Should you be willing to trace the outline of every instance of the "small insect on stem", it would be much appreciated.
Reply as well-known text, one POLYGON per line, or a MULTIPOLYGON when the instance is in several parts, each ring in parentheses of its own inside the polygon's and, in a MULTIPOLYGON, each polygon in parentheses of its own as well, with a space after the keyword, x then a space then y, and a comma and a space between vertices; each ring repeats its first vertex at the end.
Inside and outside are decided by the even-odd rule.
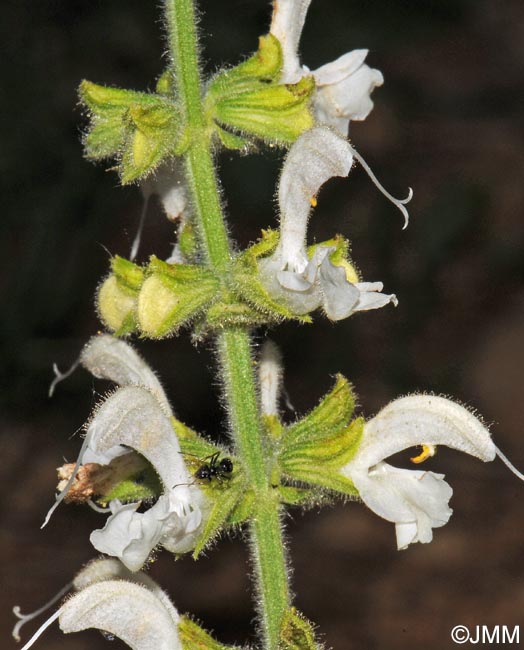
POLYGON ((233 469, 233 463, 231 459, 226 457, 223 458, 219 461, 220 452, 217 452, 206 458, 202 459, 203 464, 200 466, 194 474, 195 479, 200 480, 208 480, 210 483, 213 478, 217 478, 219 481, 225 478, 229 479, 233 469))
MULTIPOLYGON (((193 485, 199 481, 208 481, 210 484, 213 479, 217 479, 220 483, 225 479, 230 479, 233 471, 233 462, 230 458, 226 457, 219 460, 220 454, 220 450, 211 455, 201 459, 197 455, 181 452, 185 455, 199 459, 200 465, 193 475, 194 481, 188 484, 177 484, 180 485, 193 485)), ((178 486, 176 484, 173 488, 178 486)))

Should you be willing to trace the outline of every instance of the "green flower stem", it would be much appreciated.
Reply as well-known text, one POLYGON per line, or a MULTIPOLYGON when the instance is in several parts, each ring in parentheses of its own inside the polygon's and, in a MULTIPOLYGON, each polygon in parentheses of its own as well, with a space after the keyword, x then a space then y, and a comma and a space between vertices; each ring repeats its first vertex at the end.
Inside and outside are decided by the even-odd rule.
POLYGON ((178 95, 185 121, 189 143, 186 159, 187 175, 190 183, 196 211, 200 238, 210 266, 218 271, 225 271, 231 257, 229 242, 221 207, 214 163, 209 140, 210 138, 204 115, 202 99, 197 37, 195 23, 195 14, 192 0, 165 0, 165 13, 167 20, 168 41, 173 62, 178 95))
POLYGON ((227 328, 219 337, 219 349, 232 432, 235 441, 237 454, 242 460, 257 495, 256 505, 250 527, 252 553, 257 583, 258 601, 261 607, 260 616, 265 634, 266 649, 277 650, 283 614, 290 605, 288 577, 280 516, 280 505, 276 491, 271 488, 269 480, 270 467, 266 463, 267 456, 265 452, 261 435, 249 337, 248 333, 238 328, 227 328))
POLYGON ((258 600, 260 608, 260 617, 265 636, 265 647, 269 650, 278 650, 283 614, 290 606, 290 599, 286 558, 282 534, 282 525, 280 515, 280 504, 274 490, 265 494, 265 499, 260 494, 256 510, 250 523, 251 543, 251 548, 257 582, 258 600))
MULTIPOLYGON (((227 326, 218 338, 219 355, 232 436, 235 443, 236 451, 257 494, 256 505, 251 524, 251 543, 260 607, 260 617, 263 624, 267 650, 277 650, 282 619, 290 600, 279 503, 270 484, 264 441, 260 421, 248 330, 227 326)), ((209 266, 220 273, 226 273, 231 259, 231 252, 224 217, 222 213, 209 133, 204 117, 193 0, 165 0, 168 35, 178 93, 188 130, 188 149, 186 153, 186 167, 194 202, 195 216, 202 246, 209 266)))

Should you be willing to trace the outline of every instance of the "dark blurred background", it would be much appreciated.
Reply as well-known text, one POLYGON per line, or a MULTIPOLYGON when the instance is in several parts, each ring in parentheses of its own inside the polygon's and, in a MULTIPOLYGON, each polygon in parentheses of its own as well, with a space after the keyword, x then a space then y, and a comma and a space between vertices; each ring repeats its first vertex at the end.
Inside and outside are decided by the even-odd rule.
MULTIPOLYGON (((524 307, 523 273, 524 75, 524 3, 520 0, 314 0, 303 36, 303 60, 312 69, 353 48, 370 47, 369 64, 383 71, 387 83, 374 94, 376 107, 366 122, 351 124, 351 138, 389 190, 399 196, 414 187, 410 228, 402 232, 402 218, 357 167, 348 180, 332 181, 322 192, 311 226, 310 237, 326 238, 340 231, 352 240, 354 258, 366 280, 383 280, 388 292, 396 291, 401 304, 333 325, 319 318, 313 327, 286 325, 271 334, 284 351, 287 389, 297 413, 306 413, 329 387, 334 373, 341 371, 356 384, 362 411, 370 416, 395 396, 417 390, 452 395, 482 412, 498 444, 521 469, 524 465, 521 421, 524 307)), ((47 400, 52 362, 65 369, 99 326, 93 310, 93 294, 108 265, 108 252, 128 255, 142 206, 138 188, 119 189, 115 174, 83 161, 79 139, 84 123, 75 92, 81 78, 136 89, 151 89, 165 62, 158 3, 139 0, 46 1, 8 0, 2 4, 3 82, 1 177, 4 206, 2 224, 2 401, 0 554, 2 558, 2 647, 10 648, 11 606, 19 603, 25 612, 39 607, 94 555, 87 535, 102 519, 88 509, 61 506, 44 532, 38 529, 53 498, 56 465, 76 457, 81 441, 74 434, 106 387, 79 370, 47 400)), ((497 461, 488 465, 442 448, 426 467, 445 472, 454 489, 452 520, 436 532, 434 543, 396 552, 393 526, 356 503, 306 513, 290 512, 288 538, 298 608, 318 624, 327 646, 345 650, 452 649, 449 633, 454 625, 524 624, 524 486, 497 461)), ((162 553, 150 572, 171 594, 178 607, 195 615, 224 642, 252 642, 254 625, 246 548, 238 538, 223 540, 199 563, 162 553)), ((192 346, 186 336, 156 344, 140 343, 139 348, 164 380, 178 416, 211 437, 221 432, 223 413, 215 395, 214 362, 210 345, 192 346)), ((219 159, 233 235, 242 246, 255 239, 261 227, 276 224, 274 193, 281 155, 239 157, 228 153, 219 159)), ((256 49, 257 36, 267 30, 270 4, 262 0, 202 0, 201 32, 208 73, 256 49)), ((106 648, 108 643, 96 631, 63 637, 54 625, 38 643, 37 648, 76 650, 106 648)), ((167 254, 172 235, 156 204, 151 210, 141 255, 167 254)), ((25 640, 37 624, 24 629, 25 640)))

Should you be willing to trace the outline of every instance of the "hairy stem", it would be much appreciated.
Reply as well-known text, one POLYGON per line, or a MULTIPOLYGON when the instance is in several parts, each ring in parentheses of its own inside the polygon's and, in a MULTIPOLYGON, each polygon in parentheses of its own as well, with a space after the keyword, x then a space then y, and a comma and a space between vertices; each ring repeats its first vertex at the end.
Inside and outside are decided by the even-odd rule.
MULTIPOLYGON (((290 600, 279 503, 270 484, 263 434, 261 430, 249 335, 246 329, 235 327, 226 327, 218 337, 218 349, 231 432, 237 454, 257 495, 256 506, 250 528, 252 553, 256 576, 260 619, 264 632, 266 650, 277 650, 282 618, 290 600)), ((204 117, 193 0, 164 0, 170 51, 172 56, 178 95, 186 122, 189 143, 186 155, 186 168, 194 204, 196 222, 201 244, 208 265, 220 274, 225 274, 231 259, 231 253, 224 216, 222 212, 208 126, 204 117)))
POLYGON ((204 251, 209 265, 218 271, 224 271, 230 260, 230 250, 225 223, 222 212, 208 130, 204 116, 194 9, 192 0, 165 0, 165 8, 169 46, 174 68, 178 97, 182 108, 190 144, 186 157, 187 175, 190 183, 197 218, 196 221, 204 251))

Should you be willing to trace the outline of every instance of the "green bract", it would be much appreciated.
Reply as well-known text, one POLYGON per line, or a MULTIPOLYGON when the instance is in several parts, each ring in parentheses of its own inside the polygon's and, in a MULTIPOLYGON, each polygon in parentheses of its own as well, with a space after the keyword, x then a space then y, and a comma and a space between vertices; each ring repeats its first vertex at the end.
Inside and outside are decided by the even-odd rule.
POLYGON ((284 614, 278 650, 317 650, 318 646, 315 642, 314 631, 311 622, 294 607, 290 607, 284 614))
POLYGON ((282 53, 279 41, 272 34, 260 38, 258 52, 246 61, 233 69, 222 71, 211 81, 206 97, 206 114, 219 126, 218 134, 223 144, 229 148, 241 148, 249 142, 249 137, 255 137, 274 144, 290 144, 304 131, 312 127, 314 122, 309 106, 315 84, 312 77, 305 77, 296 84, 280 84, 279 79, 282 67, 282 53))
POLYGON ((330 489, 350 495, 357 495, 358 493, 352 482, 337 471, 352 458, 358 447, 363 429, 364 421, 361 417, 350 422, 355 406, 355 399, 349 383, 343 376, 338 375, 335 386, 309 414, 285 430, 280 441, 279 463, 284 476, 290 479, 330 489))
POLYGON ((109 158, 115 158, 118 162, 118 170, 123 184, 129 183, 144 177, 156 169, 163 160, 176 153, 176 145, 180 138, 180 119, 178 107, 164 96, 103 86, 84 80, 79 87, 79 94, 82 102, 88 109, 91 121, 84 143, 87 157, 95 160, 109 158))
POLYGON ((196 623, 186 616, 182 616, 178 624, 178 633, 184 650, 239 650, 238 646, 230 646, 219 643, 196 623))

